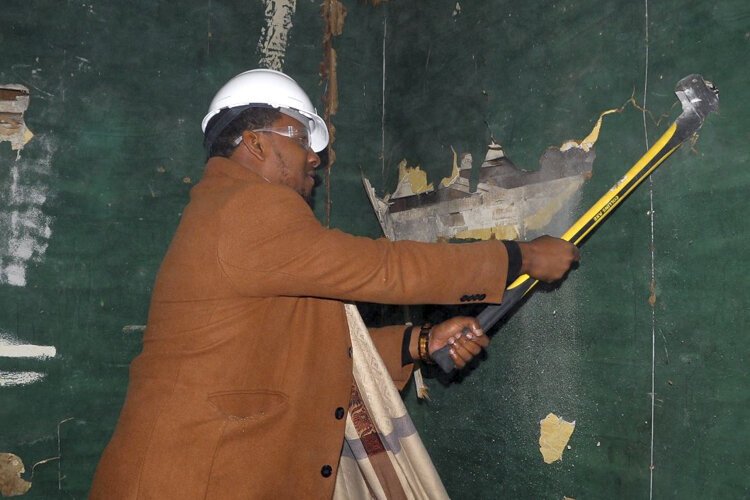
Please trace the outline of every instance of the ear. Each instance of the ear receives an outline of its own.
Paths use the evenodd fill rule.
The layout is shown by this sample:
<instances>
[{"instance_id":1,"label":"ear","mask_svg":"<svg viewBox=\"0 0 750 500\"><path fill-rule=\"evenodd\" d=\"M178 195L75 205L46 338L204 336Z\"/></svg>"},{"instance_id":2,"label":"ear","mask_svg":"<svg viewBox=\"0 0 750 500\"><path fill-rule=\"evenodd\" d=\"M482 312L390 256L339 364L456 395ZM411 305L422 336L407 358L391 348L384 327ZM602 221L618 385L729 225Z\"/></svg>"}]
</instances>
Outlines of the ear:
<instances>
[{"instance_id":1,"label":"ear","mask_svg":"<svg viewBox=\"0 0 750 500\"><path fill-rule=\"evenodd\" d=\"M242 141L241 145L244 145L248 153L260 161L264 161L265 157L264 146L260 135L246 129L242 134Z\"/></svg>"}]
</instances>

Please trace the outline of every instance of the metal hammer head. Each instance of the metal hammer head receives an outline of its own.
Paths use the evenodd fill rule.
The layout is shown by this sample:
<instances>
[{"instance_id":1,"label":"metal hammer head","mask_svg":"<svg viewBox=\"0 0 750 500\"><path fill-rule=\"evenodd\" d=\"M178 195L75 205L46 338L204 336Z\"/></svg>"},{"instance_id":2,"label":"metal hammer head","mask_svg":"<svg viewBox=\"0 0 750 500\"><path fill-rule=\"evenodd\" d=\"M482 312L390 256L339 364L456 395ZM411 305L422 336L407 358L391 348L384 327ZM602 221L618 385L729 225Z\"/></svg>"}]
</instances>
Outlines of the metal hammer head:
<instances>
[{"instance_id":1,"label":"metal hammer head","mask_svg":"<svg viewBox=\"0 0 750 500\"><path fill-rule=\"evenodd\" d=\"M718 111L719 107L719 91L710 81L706 81L701 75L696 74L692 74L680 80L676 86L675 92L681 103L683 110L681 117L693 114L697 115L702 122L710 112Z\"/></svg>"}]
</instances>

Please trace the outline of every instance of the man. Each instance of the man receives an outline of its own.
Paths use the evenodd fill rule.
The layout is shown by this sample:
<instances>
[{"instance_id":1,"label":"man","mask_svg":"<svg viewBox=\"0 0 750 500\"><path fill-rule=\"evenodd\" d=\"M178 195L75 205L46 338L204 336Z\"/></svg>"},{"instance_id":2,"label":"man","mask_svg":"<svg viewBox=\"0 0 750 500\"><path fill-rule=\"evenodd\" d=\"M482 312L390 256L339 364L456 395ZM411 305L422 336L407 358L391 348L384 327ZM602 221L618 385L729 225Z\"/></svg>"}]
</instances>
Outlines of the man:
<instances>
[{"instance_id":1,"label":"man","mask_svg":"<svg viewBox=\"0 0 750 500\"><path fill-rule=\"evenodd\" d=\"M353 379L351 321L344 302L362 301L395 304L454 304L473 296L479 302L501 302L505 282L522 272L544 281L559 280L579 256L574 245L548 236L526 243L483 242L467 244L432 244L367 239L320 226L305 200L313 191L319 152L328 145L328 131L304 92L289 76L269 70L253 70L234 77L217 94L203 123L209 158L203 179L197 184L156 279L142 352L132 363L127 397L116 429L98 467L91 493L91 498L126 499L332 498L351 404L361 396ZM371 329L369 333L392 380L401 389L411 375L414 359L430 363L430 353L450 343L453 360L460 369L489 343L475 319L458 317L430 328L399 326Z\"/></svg>"}]
</instances>

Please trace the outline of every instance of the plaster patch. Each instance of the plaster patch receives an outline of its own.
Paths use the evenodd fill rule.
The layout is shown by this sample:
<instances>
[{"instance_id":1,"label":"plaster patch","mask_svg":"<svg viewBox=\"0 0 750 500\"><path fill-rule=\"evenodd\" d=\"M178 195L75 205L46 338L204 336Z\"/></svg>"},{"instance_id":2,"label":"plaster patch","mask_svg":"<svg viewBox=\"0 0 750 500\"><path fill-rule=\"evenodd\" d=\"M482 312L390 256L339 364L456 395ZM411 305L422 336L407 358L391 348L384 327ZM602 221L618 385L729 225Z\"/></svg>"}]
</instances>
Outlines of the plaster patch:
<instances>
[{"instance_id":1,"label":"plaster patch","mask_svg":"<svg viewBox=\"0 0 750 500\"><path fill-rule=\"evenodd\" d=\"M292 17L296 9L296 0L265 0L265 11L266 25L262 30L258 45L258 49L261 55L259 63L259 67L282 71L288 42L289 32L293 26Z\"/></svg>"},{"instance_id":2,"label":"plaster patch","mask_svg":"<svg viewBox=\"0 0 750 500\"><path fill-rule=\"evenodd\" d=\"M549 464L562 459L563 452L575 428L575 421L568 422L552 413L549 413L540 423L540 431L539 446L545 463Z\"/></svg>"},{"instance_id":3,"label":"plaster patch","mask_svg":"<svg viewBox=\"0 0 750 500\"><path fill-rule=\"evenodd\" d=\"M20 475L25 472L25 467L21 459L17 455L10 453L0 453L0 494L7 497L22 495L28 492L33 483L23 480Z\"/></svg>"}]
</instances>

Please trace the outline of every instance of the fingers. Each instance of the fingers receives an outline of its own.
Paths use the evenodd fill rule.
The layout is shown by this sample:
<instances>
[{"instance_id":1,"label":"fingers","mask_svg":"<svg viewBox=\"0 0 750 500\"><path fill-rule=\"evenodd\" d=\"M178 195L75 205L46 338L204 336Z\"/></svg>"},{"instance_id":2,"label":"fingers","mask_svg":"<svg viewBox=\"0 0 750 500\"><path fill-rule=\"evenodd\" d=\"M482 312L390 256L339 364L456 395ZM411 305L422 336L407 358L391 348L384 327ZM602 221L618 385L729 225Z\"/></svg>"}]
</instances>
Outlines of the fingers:
<instances>
[{"instance_id":1,"label":"fingers","mask_svg":"<svg viewBox=\"0 0 750 500\"><path fill-rule=\"evenodd\" d=\"M461 369L467 365L474 357L481 353L483 349L489 345L489 338L479 329L472 331L467 328L464 332L456 337L452 337L447 341L450 348L450 354L457 368Z\"/></svg>"},{"instance_id":2,"label":"fingers","mask_svg":"<svg viewBox=\"0 0 750 500\"><path fill-rule=\"evenodd\" d=\"M485 348L489 345L489 339L482 329L475 317L454 317L434 326L431 331L428 347L430 354L445 346L449 347L449 353L457 368L461 369Z\"/></svg>"}]
</instances>

